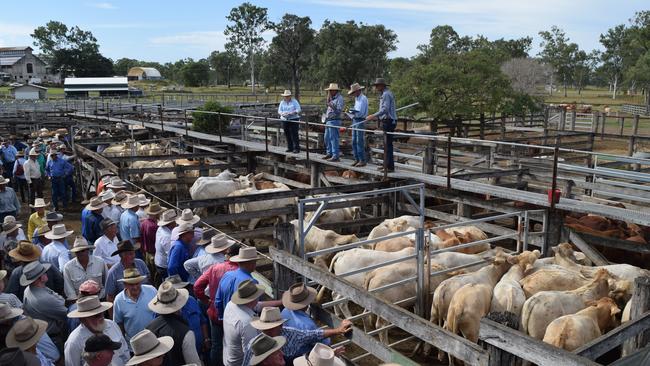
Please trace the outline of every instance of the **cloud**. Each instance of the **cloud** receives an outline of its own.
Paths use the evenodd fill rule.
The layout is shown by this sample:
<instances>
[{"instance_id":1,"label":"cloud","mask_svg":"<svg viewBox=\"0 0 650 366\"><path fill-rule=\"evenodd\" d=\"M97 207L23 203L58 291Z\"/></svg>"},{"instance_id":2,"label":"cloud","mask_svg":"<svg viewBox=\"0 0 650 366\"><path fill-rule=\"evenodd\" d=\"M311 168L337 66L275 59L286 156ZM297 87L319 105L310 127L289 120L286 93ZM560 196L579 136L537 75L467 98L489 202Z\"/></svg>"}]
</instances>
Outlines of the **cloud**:
<instances>
[{"instance_id":1,"label":"cloud","mask_svg":"<svg viewBox=\"0 0 650 366\"><path fill-rule=\"evenodd\" d=\"M195 31L193 32L186 32L173 35L155 37L150 39L150 43L155 46L185 46L190 48L199 49L206 51L210 51L219 49L223 49L226 42L226 38L222 31Z\"/></svg>"},{"instance_id":2,"label":"cloud","mask_svg":"<svg viewBox=\"0 0 650 366\"><path fill-rule=\"evenodd\" d=\"M111 3L107 2L97 2L95 3L91 3L87 4L88 6L100 9L109 10L117 9L118 8Z\"/></svg>"}]
</instances>

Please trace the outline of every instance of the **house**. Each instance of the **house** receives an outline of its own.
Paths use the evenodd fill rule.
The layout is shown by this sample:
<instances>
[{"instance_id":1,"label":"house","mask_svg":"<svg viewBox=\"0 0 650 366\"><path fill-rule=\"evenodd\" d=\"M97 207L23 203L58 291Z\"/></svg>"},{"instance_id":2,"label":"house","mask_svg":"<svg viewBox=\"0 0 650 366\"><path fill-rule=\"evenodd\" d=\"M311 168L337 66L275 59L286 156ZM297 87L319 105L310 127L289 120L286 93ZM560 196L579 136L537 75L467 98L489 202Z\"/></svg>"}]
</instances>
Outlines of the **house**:
<instances>
[{"instance_id":1,"label":"house","mask_svg":"<svg viewBox=\"0 0 650 366\"><path fill-rule=\"evenodd\" d=\"M160 73L157 69L150 67L133 67L129 69L127 77L129 81L144 80L162 80L162 77Z\"/></svg>"},{"instance_id":2,"label":"house","mask_svg":"<svg viewBox=\"0 0 650 366\"><path fill-rule=\"evenodd\" d=\"M4 82L17 82L25 84L35 82L36 79L39 82L60 83L60 75L55 75L51 74L48 64L40 58L32 53L33 49L30 47L0 47L0 76Z\"/></svg>"},{"instance_id":3,"label":"house","mask_svg":"<svg viewBox=\"0 0 650 366\"><path fill-rule=\"evenodd\" d=\"M127 77L84 77L78 78L73 77L69 78L65 78L64 85L64 91L66 98L73 97L86 97L90 96L90 93L98 93L99 96L110 96L127 95L129 94L129 90Z\"/></svg>"},{"instance_id":4,"label":"house","mask_svg":"<svg viewBox=\"0 0 650 366\"><path fill-rule=\"evenodd\" d=\"M11 94L15 99L20 100L30 100L43 99L47 97L47 88L38 85L30 84L23 84L25 85L15 86L10 88Z\"/></svg>"}]
</instances>

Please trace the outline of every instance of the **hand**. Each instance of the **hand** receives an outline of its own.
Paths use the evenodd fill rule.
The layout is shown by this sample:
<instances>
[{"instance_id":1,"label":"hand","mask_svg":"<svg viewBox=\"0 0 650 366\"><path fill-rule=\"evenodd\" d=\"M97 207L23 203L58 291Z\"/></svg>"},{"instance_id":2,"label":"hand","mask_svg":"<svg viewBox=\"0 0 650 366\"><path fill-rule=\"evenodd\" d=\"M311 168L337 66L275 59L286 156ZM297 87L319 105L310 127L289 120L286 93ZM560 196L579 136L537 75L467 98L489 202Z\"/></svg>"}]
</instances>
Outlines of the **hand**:
<instances>
[{"instance_id":1,"label":"hand","mask_svg":"<svg viewBox=\"0 0 650 366\"><path fill-rule=\"evenodd\" d=\"M208 352L211 348L211 340L209 338L205 338L207 339L204 339L202 347L203 348L203 352Z\"/></svg>"},{"instance_id":2,"label":"hand","mask_svg":"<svg viewBox=\"0 0 650 366\"><path fill-rule=\"evenodd\" d=\"M344 320L343 320L337 329L337 330L340 335L344 335L346 333L351 330L352 324L352 322L346 319Z\"/></svg>"},{"instance_id":3,"label":"hand","mask_svg":"<svg viewBox=\"0 0 650 366\"><path fill-rule=\"evenodd\" d=\"M346 350L344 346L340 346L342 347L338 347L333 350L336 357L344 355Z\"/></svg>"},{"instance_id":4,"label":"hand","mask_svg":"<svg viewBox=\"0 0 650 366\"><path fill-rule=\"evenodd\" d=\"M369 115L366 117L366 121L376 120L378 118L374 115Z\"/></svg>"}]
</instances>

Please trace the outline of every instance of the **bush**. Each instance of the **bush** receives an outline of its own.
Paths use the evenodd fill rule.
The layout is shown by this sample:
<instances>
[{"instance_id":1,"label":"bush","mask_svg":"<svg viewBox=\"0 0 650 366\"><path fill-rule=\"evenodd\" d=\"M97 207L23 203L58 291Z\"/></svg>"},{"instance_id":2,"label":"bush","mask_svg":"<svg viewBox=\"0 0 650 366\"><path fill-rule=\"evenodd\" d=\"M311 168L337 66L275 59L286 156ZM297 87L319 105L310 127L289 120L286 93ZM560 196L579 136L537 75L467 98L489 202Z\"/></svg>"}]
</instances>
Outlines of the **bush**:
<instances>
[{"instance_id":1,"label":"bush","mask_svg":"<svg viewBox=\"0 0 650 366\"><path fill-rule=\"evenodd\" d=\"M225 132L229 126L231 118L230 116L196 112L192 112L193 122L193 130L200 132L215 134L219 134L220 131ZM202 107L197 108L197 111L204 111L228 113L232 113L233 109L213 101L210 101L205 103Z\"/></svg>"}]
</instances>

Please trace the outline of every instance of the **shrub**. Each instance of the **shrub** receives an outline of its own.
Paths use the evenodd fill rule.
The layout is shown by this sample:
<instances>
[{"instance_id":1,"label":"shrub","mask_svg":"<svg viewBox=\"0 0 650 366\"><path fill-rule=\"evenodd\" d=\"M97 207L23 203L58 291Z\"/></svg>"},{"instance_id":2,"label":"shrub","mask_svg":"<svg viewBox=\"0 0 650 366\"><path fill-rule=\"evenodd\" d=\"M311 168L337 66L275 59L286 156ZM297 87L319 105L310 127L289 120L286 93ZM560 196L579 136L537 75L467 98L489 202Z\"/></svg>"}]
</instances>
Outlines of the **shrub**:
<instances>
[{"instance_id":1,"label":"shrub","mask_svg":"<svg viewBox=\"0 0 650 366\"><path fill-rule=\"evenodd\" d=\"M193 130L200 132L215 134L219 134L219 131L225 132L229 125L231 118L230 116L196 112L192 112L193 122ZM232 113L233 109L213 101L208 101L201 107L197 108L197 111L204 111L228 113Z\"/></svg>"}]
</instances>

